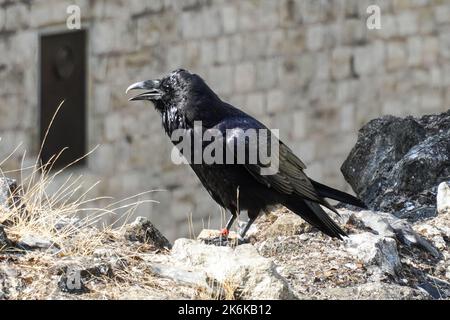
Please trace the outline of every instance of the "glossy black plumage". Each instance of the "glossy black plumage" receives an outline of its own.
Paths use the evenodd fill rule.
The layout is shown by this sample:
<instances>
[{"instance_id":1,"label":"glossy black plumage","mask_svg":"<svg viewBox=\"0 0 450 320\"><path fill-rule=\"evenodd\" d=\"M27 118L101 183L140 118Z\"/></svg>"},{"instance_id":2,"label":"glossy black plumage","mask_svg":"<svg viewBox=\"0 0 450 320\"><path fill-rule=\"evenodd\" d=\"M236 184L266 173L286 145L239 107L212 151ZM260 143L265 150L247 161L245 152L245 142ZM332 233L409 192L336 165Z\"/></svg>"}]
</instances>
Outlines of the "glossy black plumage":
<instances>
[{"instance_id":1,"label":"glossy black plumage","mask_svg":"<svg viewBox=\"0 0 450 320\"><path fill-rule=\"evenodd\" d=\"M352 196L309 179L303 171L307 168L300 159L283 143L279 141L279 172L274 175L261 175L260 170L263 166L258 163L254 164L191 164L192 168L208 192L219 205L227 209L234 215L240 210L247 210L251 222L271 205L282 204L329 236L341 238L345 233L328 215L320 206L324 206L336 212L334 208L326 201L325 197L362 207L366 207L360 200ZM267 129L262 123L239 109L221 100L198 75L192 74L184 70L177 70L161 80L147 81L130 86L129 90L136 89L150 90L130 100L149 100L153 102L161 117L164 130L170 137L175 129L186 129L191 136L195 121L202 121L202 130L217 129L224 133L228 130L238 129ZM233 137L235 142L242 138L240 130L236 130ZM230 139L224 139L223 144L229 148ZM245 144L246 151L253 146ZM277 139L272 135L269 139Z\"/></svg>"}]
</instances>

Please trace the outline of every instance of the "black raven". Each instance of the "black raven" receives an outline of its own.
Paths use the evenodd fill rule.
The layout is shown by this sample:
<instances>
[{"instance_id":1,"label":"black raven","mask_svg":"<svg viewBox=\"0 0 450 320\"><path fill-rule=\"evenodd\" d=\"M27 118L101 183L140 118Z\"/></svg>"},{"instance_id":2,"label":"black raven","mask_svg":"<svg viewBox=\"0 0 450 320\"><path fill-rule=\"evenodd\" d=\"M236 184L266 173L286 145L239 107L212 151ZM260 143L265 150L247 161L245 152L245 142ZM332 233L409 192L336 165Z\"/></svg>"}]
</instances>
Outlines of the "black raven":
<instances>
[{"instance_id":1,"label":"black raven","mask_svg":"<svg viewBox=\"0 0 450 320\"><path fill-rule=\"evenodd\" d=\"M203 185L218 204L231 212L232 216L221 234L226 237L240 210L247 210L249 221L239 234L242 242L249 228L262 211L266 211L270 207L280 203L329 236L340 238L347 235L327 214L320 206L324 206L338 213L324 198L329 198L360 207L365 207L364 203L355 197L312 180L302 171L307 168L303 163L286 145L279 141L277 155L278 169L275 174L262 174L261 170L269 164L262 165L259 158L257 162L250 162L248 156L251 149L258 149L260 138L256 146L245 137L239 136L248 129L269 129L259 121L237 108L221 100L205 82L201 77L182 69L178 69L162 79L143 81L130 86L127 91L138 89L146 91L130 99L130 101L143 100L151 101L161 116L164 129L170 138L176 129L184 129L191 137L195 124L201 122L201 130L218 130L225 136L223 140L226 147L236 150L236 140L244 146L246 154L245 162L223 163L189 162L191 166ZM275 139L273 134L269 133L266 143Z\"/></svg>"}]
</instances>

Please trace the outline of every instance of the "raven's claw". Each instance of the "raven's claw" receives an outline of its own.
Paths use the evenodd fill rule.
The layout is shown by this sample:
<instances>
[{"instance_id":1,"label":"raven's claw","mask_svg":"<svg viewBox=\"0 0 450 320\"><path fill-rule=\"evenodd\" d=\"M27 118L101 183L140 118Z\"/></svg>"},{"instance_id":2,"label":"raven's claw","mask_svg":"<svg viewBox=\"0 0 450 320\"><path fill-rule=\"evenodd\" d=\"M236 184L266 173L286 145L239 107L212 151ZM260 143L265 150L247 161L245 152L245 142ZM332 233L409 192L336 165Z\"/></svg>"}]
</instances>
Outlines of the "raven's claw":
<instances>
[{"instance_id":1,"label":"raven's claw","mask_svg":"<svg viewBox=\"0 0 450 320\"><path fill-rule=\"evenodd\" d=\"M223 246L230 246L232 247L243 244L250 242L246 239L236 238L231 238L225 237L221 235L217 237L209 239L203 239L203 242L208 245Z\"/></svg>"},{"instance_id":2,"label":"raven's claw","mask_svg":"<svg viewBox=\"0 0 450 320\"><path fill-rule=\"evenodd\" d=\"M230 239L227 237L220 235L220 236L213 238L209 239L205 239L203 240L205 244L209 245L222 246L228 246L230 242Z\"/></svg>"}]
</instances>

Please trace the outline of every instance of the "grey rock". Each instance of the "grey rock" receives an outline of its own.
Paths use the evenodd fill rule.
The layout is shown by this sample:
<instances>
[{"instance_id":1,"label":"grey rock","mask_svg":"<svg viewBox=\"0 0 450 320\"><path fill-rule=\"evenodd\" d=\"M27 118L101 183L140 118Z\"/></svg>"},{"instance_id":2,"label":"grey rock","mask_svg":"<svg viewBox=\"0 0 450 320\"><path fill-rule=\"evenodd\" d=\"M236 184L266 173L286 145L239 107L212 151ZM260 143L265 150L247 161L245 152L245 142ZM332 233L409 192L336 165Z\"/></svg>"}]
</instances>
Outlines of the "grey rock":
<instances>
[{"instance_id":1,"label":"grey rock","mask_svg":"<svg viewBox=\"0 0 450 320\"><path fill-rule=\"evenodd\" d=\"M125 230L125 238L130 241L135 241L144 243L148 243L158 248L171 248L170 242L162 235L160 231L156 229L153 225L147 218L141 217L137 217L135 221L127 226Z\"/></svg>"},{"instance_id":2,"label":"grey rock","mask_svg":"<svg viewBox=\"0 0 450 320\"><path fill-rule=\"evenodd\" d=\"M31 234L27 234L23 236L22 236L19 241L18 240L17 247L18 247L25 250L48 250L52 252L58 252L60 248L58 244L57 244L51 240L37 235Z\"/></svg>"},{"instance_id":3,"label":"grey rock","mask_svg":"<svg viewBox=\"0 0 450 320\"><path fill-rule=\"evenodd\" d=\"M369 266L378 266L383 273L387 273L394 276L401 268L400 258L398 253L396 241L391 238L373 234L369 232L350 235L348 239L346 239L346 246L348 251Z\"/></svg>"},{"instance_id":4,"label":"grey rock","mask_svg":"<svg viewBox=\"0 0 450 320\"><path fill-rule=\"evenodd\" d=\"M61 277L60 277L57 285L59 289L63 292L78 295L88 293L90 290L86 287L84 279L80 277L76 270L71 270L73 271L69 271L65 274L61 275Z\"/></svg>"},{"instance_id":5,"label":"grey rock","mask_svg":"<svg viewBox=\"0 0 450 320\"><path fill-rule=\"evenodd\" d=\"M168 278L174 280L178 284L182 285L186 285L196 287L208 287L210 286L207 280L207 275L202 271L194 271L186 269L180 266L176 266L165 264L154 264L150 266L153 273L159 277Z\"/></svg>"},{"instance_id":6,"label":"grey rock","mask_svg":"<svg viewBox=\"0 0 450 320\"><path fill-rule=\"evenodd\" d=\"M100 277L108 277L110 278L114 276L113 267L108 262L101 262L97 263L85 258L77 257L73 257L60 261L54 268L56 274L60 275L58 286L61 291L72 294L83 294L90 291L86 284L91 278Z\"/></svg>"},{"instance_id":7,"label":"grey rock","mask_svg":"<svg viewBox=\"0 0 450 320\"><path fill-rule=\"evenodd\" d=\"M418 208L435 207L436 202L437 184L450 178L450 111L437 115L425 116L419 119L408 117L403 119L391 116L385 116L371 121L360 130L358 140L355 146L341 168L342 173L357 194L371 209L387 212L394 212L399 216L405 216L405 212L409 213L409 220L417 220L422 212L417 210L417 215L411 215L411 211Z\"/></svg>"},{"instance_id":8,"label":"grey rock","mask_svg":"<svg viewBox=\"0 0 450 320\"><path fill-rule=\"evenodd\" d=\"M286 280L279 275L272 260L260 256L257 250L250 244L241 245L235 248L227 247L213 247L206 245L194 240L182 239L178 239L175 243L172 249L172 255L173 261L191 270L203 271L207 275L208 283L212 283L215 288L227 291L224 295L228 297L232 296L241 299L291 299L295 298Z\"/></svg>"},{"instance_id":9,"label":"grey rock","mask_svg":"<svg viewBox=\"0 0 450 320\"><path fill-rule=\"evenodd\" d=\"M427 275L424 280L417 287L425 291L431 296L435 299L448 299L450 296L450 283L441 279L431 276Z\"/></svg>"},{"instance_id":10,"label":"grey rock","mask_svg":"<svg viewBox=\"0 0 450 320\"><path fill-rule=\"evenodd\" d=\"M432 254L436 258L440 257L439 251L429 242L414 231L409 223L404 220L399 219L391 221L391 225L395 231L397 239L402 243L408 246L415 246L420 248Z\"/></svg>"},{"instance_id":11,"label":"grey rock","mask_svg":"<svg viewBox=\"0 0 450 320\"><path fill-rule=\"evenodd\" d=\"M82 278L88 279L92 277L98 277L103 276L112 277L114 273L110 264L106 262L100 262L98 263L83 257L71 257L71 258L60 260L58 264L54 267L56 274L66 274L70 271L75 271L79 273Z\"/></svg>"},{"instance_id":12,"label":"grey rock","mask_svg":"<svg viewBox=\"0 0 450 320\"><path fill-rule=\"evenodd\" d=\"M9 208L13 203L14 199L12 199L12 197L17 188L17 185L16 180L4 177L0 177L0 206L4 207L5 208Z\"/></svg>"},{"instance_id":13,"label":"grey rock","mask_svg":"<svg viewBox=\"0 0 450 320\"><path fill-rule=\"evenodd\" d=\"M4 275L0 273L0 301L2 300L6 300L7 298L7 294L4 282L5 282L4 277Z\"/></svg>"},{"instance_id":14,"label":"grey rock","mask_svg":"<svg viewBox=\"0 0 450 320\"><path fill-rule=\"evenodd\" d=\"M368 228L373 231L378 235L395 239L407 246L416 246L430 253L436 258L440 256L439 251L429 242L413 230L412 226L404 219L400 219L391 214L383 212L361 211L348 211L344 210L341 212L343 223L350 223L358 225L363 228Z\"/></svg>"},{"instance_id":15,"label":"grey rock","mask_svg":"<svg viewBox=\"0 0 450 320\"><path fill-rule=\"evenodd\" d=\"M11 296L15 296L21 288L20 274L21 274L19 270L13 267L11 267L6 264L2 264L0 267L0 300L7 300L11 298Z\"/></svg>"},{"instance_id":16,"label":"grey rock","mask_svg":"<svg viewBox=\"0 0 450 320\"><path fill-rule=\"evenodd\" d=\"M450 157L450 132L437 135L431 136L409 150L400 161L396 163L388 177L395 183L392 186L403 191L406 196L414 196L425 191L430 190L434 187L441 181L450 175L450 167L449 163ZM435 199L433 197L422 203L434 204Z\"/></svg>"},{"instance_id":17,"label":"grey rock","mask_svg":"<svg viewBox=\"0 0 450 320\"><path fill-rule=\"evenodd\" d=\"M411 207L407 207L407 209L395 213L396 217L403 219L407 219L409 221L417 221L417 220L421 221L429 219L436 217L437 214L436 207L432 206L417 207L416 209L412 203Z\"/></svg>"},{"instance_id":18,"label":"grey rock","mask_svg":"<svg viewBox=\"0 0 450 320\"><path fill-rule=\"evenodd\" d=\"M450 214L450 183L448 182L443 182L438 186L437 199L437 210L438 214Z\"/></svg>"},{"instance_id":19,"label":"grey rock","mask_svg":"<svg viewBox=\"0 0 450 320\"><path fill-rule=\"evenodd\" d=\"M1 251L6 248L12 245L11 241L8 238L6 233L4 229L4 226L0 225L0 251Z\"/></svg>"},{"instance_id":20,"label":"grey rock","mask_svg":"<svg viewBox=\"0 0 450 320\"><path fill-rule=\"evenodd\" d=\"M330 288L322 290L320 298L342 300L416 300L427 300L431 298L431 296L425 292L412 288L395 284L391 284L380 282L370 282L358 286L341 288Z\"/></svg>"},{"instance_id":21,"label":"grey rock","mask_svg":"<svg viewBox=\"0 0 450 320\"><path fill-rule=\"evenodd\" d=\"M129 266L129 263L126 258L121 254L120 250L115 250L112 248L96 248L92 254L94 263L106 265L109 269L114 270L112 269L119 270L123 270Z\"/></svg>"}]
</instances>

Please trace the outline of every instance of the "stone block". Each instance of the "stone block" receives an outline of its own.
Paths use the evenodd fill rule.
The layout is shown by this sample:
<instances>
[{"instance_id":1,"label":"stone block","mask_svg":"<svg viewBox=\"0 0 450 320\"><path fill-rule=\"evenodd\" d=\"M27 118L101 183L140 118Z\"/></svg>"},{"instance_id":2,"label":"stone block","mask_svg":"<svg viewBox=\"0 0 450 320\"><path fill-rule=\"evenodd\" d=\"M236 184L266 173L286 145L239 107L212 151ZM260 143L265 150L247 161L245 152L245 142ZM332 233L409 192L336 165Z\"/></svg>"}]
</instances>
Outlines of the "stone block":
<instances>
[{"instance_id":1,"label":"stone block","mask_svg":"<svg viewBox=\"0 0 450 320\"><path fill-rule=\"evenodd\" d=\"M317 51L321 49L323 47L324 43L325 31L323 26L321 25L313 25L308 28L306 34L306 45L307 49L313 51Z\"/></svg>"},{"instance_id":2,"label":"stone block","mask_svg":"<svg viewBox=\"0 0 450 320\"><path fill-rule=\"evenodd\" d=\"M208 80L212 88L217 92L222 95L227 95L232 93L233 89L233 70L232 66L226 65L222 65L220 66L215 66L210 69Z\"/></svg>"},{"instance_id":3,"label":"stone block","mask_svg":"<svg viewBox=\"0 0 450 320\"><path fill-rule=\"evenodd\" d=\"M338 80L348 78L351 74L351 66L352 52L351 48L347 47L338 47L333 50L331 60L332 58L331 65L331 74L333 78Z\"/></svg>"},{"instance_id":4,"label":"stone block","mask_svg":"<svg viewBox=\"0 0 450 320\"><path fill-rule=\"evenodd\" d=\"M417 32L419 28L419 24L417 14L413 12L408 11L403 13L399 13L397 20L399 35L404 36L409 36L417 33Z\"/></svg>"},{"instance_id":5,"label":"stone block","mask_svg":"<svg viewBox=\"0 0 450 320\"><path fill-rule=\"evenodd\" d=\"M234 78L234 86L236 91L241 93L250 91L255 88L256 78L256 72L254 64L249 62L245 62L237 65L235 69Z\"/></svg>"},{"instance_id":6,"label":"stone block","mask_svg":"<svg viewBox=\"0 0 450 320\"><path fill-rule=\"evenodd\" d=\"M181 21L180 28L181 34L183 38L188 40L201 38L204 34L205 29L204 22L202 18L202 12L192 10L190 11L186 11L181 13Z\"/></svg>"},{"instance_id":7,"label":"stone block","mask_svg":"<svg viewBox=\"0 0 450 320\"><path fill-rule=\"evenodd\" d=\"M221 12L221 21L223 25L222 27L225 34L231 34L236 32L238 28L237 10L236 7L229 5L222 7Z\"/></svg>"},{"instance_id":8,"label":"stone block","mask_svg":"<svg viewBox=\"0 0 450 320\"><path fill-rule=\"evenodd\" d=\"M278 63L279 63L277 59L268 59L266 60L261 60L256 63L256 88L258 89L267 90L276 87L278 84L279 79L278 78Z\"/></svg>"},{"instance_id":9,"label":"stone block","mask_svg":"<svg viewBox=\"0 0 450 320\"><path fill-rule=\"evenodd\" d=\"M386 66L387 70L395 70L397 69L405 66L407 61L407 54L406 49L403 43L399 42L391 42L387 44L387 49Z\"/></svg>"},{"instance_id":10,"label":"stone block","mask_svg":"<svg viewBox=\"0 0 450 320\"><path fill-rule=\"evenodd\" d=\"M105 139L108 141L113 141L119 139L122 135L122 118L120 114L116 112L114 113L110 113L110 114L106 116L104 125L105 133Z\"/></svg>"},{"instance_id":11,"label":"stone block","mask_svg":"<svg viewBox=\"0 0 450 320\"><path fill-rule=\"evenodd\" d=\"M252 93L248 95L246 101L245 105L250 114L257 117L258 116L263 115L266 111L266 98L264 94L259 92L257 93Z\"/></svg>"},{"instance_id":12,"label":"stone block","mask_svg":"<svg viewBox=\"0 0 450 320\"><path fill-rule=\"evenodd\" d=\"M287 109L287 106L285 105L284 98L284 94L282 90L278 89L273 89L268 91L267 96L267 109L269 113L273 113L275 114L282 111Z\"/></svg>"}]
</instances>

